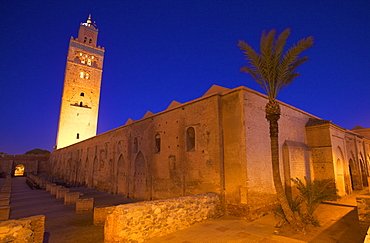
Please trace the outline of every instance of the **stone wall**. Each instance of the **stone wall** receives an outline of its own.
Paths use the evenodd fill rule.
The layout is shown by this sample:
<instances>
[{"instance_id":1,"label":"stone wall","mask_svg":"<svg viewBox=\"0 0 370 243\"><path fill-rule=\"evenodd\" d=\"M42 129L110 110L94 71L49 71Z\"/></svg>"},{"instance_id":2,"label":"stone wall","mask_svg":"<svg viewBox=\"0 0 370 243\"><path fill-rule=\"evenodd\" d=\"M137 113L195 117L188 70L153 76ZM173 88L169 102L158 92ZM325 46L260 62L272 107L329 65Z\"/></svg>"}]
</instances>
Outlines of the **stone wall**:
<instances>
[{"instance_id":1,"label":"stone wall","mask_svg":"<svg viewBox=\"0 0 370 243\"><path fill-rule=\"evenodd\" d=\"M193 224L197 223L210 218L217 218L222 216L222 210L220 198L217 194L211 193L175 198L164 200L158 200L147 202L134 203L115 206L113 212L107 216L104 229L104 233L105 243L120 242L142 242L147 239L162 236L188 227Z\"/></svg>"},{"instance_id":2,"label":"stone wall","mask_svg":"<svg viewBox=\"0 0 370 243\"><path fill-rule=\"evenodd\" d=\"M38 215L36 216L29 217L27 218L23 218L15 220L10 220L0 221L0 242L22 243L26 242L43 243L44 233L45 215Z\"/></svg>"},{"instance_id":3,"label":"stone wall","mask_svg":"<svg viewBox=\"0 0 370 243\"><path fill-rule=\"evenodd\" d=\"M4 157L0 157L0 176L11 175L13 176L15 171L15 167L18 165L24 165L25 169L24 172L25 174L30 173L36 174L36 175L41 172L45 172L47 169L50 155L35 155L29 154L31 155L5 155Z\"/></svg>"},{"instance_id":4,"label":"stone wall","mask_svg":"<svg viewBox=\"0 0 370 243\"><path fill-rule=\"evenodd\" d=\"M357 205L357 209L359 222L361 234L365 235L367 231L370 226L370 195L368 194L364 195L360 195L356 197Z\"/></svg>"},{"instance_id":5,"label":"stone wall","mask_svg":"<svg viewBox=\"0 0 370 243\"><path fill-rule=\"evenodd\" d=\"M213 192L220 195L229 214L255 219L269 212L276 202L276 195L272 178L269 126L265 118L266 96L245 87L230 89L214 86L201 97L183 104L173 101L164 111L154 114L148 111L140 120L129 120L123 126L67 147L53 151L50 160L51 175L63 181L86 185L91 188L138 200L154 200ZM349 174L348 157L349 148L357 151L353 158L358 166L360 161L370 163L370 140L355 136L351 147L345 145L344 140L348 134L347 130L280 101L282 115L279 124L280 167L282 180L287 188L292 187L291 177L315 179L335 179L341 195L350 194L351 181L360 181L361 172L368 169L357 166ZM312 120L314 124L308 125Z\"/></svg>"},{"instance_id":6,"label":"stone wall","mask_svg":"<svg viewBox=\"0 0 370 243\"><path fill-rule=\"evenodd\" d=\"M221 159L222 148L220 144L221 139L220 135L219 112L220 101L218 95L212 95L183 104L172 103L165 111L155 114L147 112L143 119L136 121L128 121L126 125L64 148L53 151L51 158L52 165L51 170L52 175L65 181L85 184L89 187L130 198L140 200L152 200L198 194L208 192L222 193L220 178L222 178ZM187 133L188 129L194 129L193 146L189 146L189 137Z\"/></svg>"}]
</instances>

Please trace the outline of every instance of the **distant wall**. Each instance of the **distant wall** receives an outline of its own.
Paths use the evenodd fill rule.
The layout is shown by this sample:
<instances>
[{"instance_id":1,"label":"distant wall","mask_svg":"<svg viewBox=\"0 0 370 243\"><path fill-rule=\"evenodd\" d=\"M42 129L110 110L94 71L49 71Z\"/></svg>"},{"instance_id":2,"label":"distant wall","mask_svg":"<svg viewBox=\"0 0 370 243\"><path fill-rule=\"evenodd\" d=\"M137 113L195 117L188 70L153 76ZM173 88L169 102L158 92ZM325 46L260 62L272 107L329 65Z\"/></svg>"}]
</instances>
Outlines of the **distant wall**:
<instances>
[{"instance_id":1,"label":"distant wall","mask_svg":"<svg viewBox=\"0 0 370 243\"><path fill-rule=\"evenodd\" d=\"M14 175L15 167L18 165L24 165L25 169L24 173L32 173L37 175L38 173L47 171L47 167L49 163L49 159L50 155L35 155L29 154L31 155L7 155L3 157L0 157L0 176L5 175Z\"/></svg>"},{"instance_id":2,"label":"distant wall","mask_svg":"<svg viewBox=\"0 0 370 243\"><path fill-rule=\"evenodd\" d=\"M127 204L115 206L113 211L106 218L104 230L104 243L123 242L140 242L150 238L161 236L186 228L193 224L212 218L217 218L222 216L221 199L216 193L207 193L203 194L169 199Z\"/></svg>"}]
</instances>

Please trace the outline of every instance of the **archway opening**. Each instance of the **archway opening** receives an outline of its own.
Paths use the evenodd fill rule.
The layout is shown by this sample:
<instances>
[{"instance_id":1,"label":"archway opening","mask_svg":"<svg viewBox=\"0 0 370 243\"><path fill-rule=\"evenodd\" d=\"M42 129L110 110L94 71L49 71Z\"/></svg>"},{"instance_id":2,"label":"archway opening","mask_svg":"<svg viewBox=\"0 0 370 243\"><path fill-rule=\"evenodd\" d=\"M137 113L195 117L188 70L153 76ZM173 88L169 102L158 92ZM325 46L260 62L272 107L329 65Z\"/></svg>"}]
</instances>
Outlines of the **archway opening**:
<instances>
[{"instance_id":1,"label":"archway opening","mask_svg":"<svg viewBox=\"0 0 370 243\"><path fill-rule=\"evenodd\" d=\"M24 165L20 164L16 166L15 169L14 176L22 176L24 175L25 167Z\"/></svg>"},{"instance_id":2,"label":"archway opening","mask_svg":"<svg viewBox=\"0 0 370 243\"><path fill-rule=\"evenodd\" d=\"M345 189L344 174L344 170L342 161L338 158L336 164L337 173L336 175L336 179L338 194L340 196L344 196L345 194Z\"/></svg>"}]
</instances>

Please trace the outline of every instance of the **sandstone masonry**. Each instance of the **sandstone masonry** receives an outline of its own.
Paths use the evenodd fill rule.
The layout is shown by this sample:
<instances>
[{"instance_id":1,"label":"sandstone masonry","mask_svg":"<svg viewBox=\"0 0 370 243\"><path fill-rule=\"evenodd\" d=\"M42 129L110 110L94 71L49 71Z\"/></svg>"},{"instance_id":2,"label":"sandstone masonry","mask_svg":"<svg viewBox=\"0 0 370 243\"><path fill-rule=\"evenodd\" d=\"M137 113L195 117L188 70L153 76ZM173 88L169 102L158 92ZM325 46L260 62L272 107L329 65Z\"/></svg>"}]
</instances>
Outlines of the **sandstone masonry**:
<instances>
[{"instance_id":1,"label":"sandstone masonry","mask_svg":"<svg viewBox=\"0 0 370 243\"><path fill-rule=\"evenodd\" d=\"M221 205L220 197L216 194L212 193L176 198L171 199L120 205L115 207L107 217L105 222L104 233L105 243L122 242L142 242L146 239L161 236L186 228L195 223L208 219L221 217L223 212Z\"/></svg>"}]
</instances>

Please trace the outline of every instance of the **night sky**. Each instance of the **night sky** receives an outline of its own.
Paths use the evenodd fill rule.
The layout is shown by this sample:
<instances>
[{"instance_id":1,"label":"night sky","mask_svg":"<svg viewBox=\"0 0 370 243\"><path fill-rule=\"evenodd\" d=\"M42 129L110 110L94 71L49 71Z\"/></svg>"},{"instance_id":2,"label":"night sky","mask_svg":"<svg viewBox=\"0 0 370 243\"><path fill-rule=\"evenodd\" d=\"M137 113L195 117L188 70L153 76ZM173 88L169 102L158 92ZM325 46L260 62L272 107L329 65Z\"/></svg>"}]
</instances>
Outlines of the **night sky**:
<instances>
[{"instance_id":1,"label":"night sky","mask_svg":"<svg viewBox=\"0 0 370 243\"><path fill-rule=\"evenodd\" d=\"M230 88L245 86L263 92L250 76L238 71L245 63L242 51L237 46L238 39L244 40L259 50L259 41L262 30L276 29L279 33L289 26L293 30L286 46L290 46L300 39L312 35L315 40L315 46L304 52L310 59L297 70L302 74L292 84L278 95L278 99L296 107L347 129L357 126L370 127L370 43L370 0L333 0L315 1L213 0L142 0L118 1L0 0L0 13L1 52L0 59L0 152L11 154L22 154L35 148L52 151L56 138L66 59L70 36L76 37L80 22L85 22L89 13L99 29L98 44L106 49L104 62L98 128L98 134L123 125L128 118L141 119L148 110L155 113L165 110L173 99L182 103L201 97L214 84Z\"/></svg>"}]
</instances>

